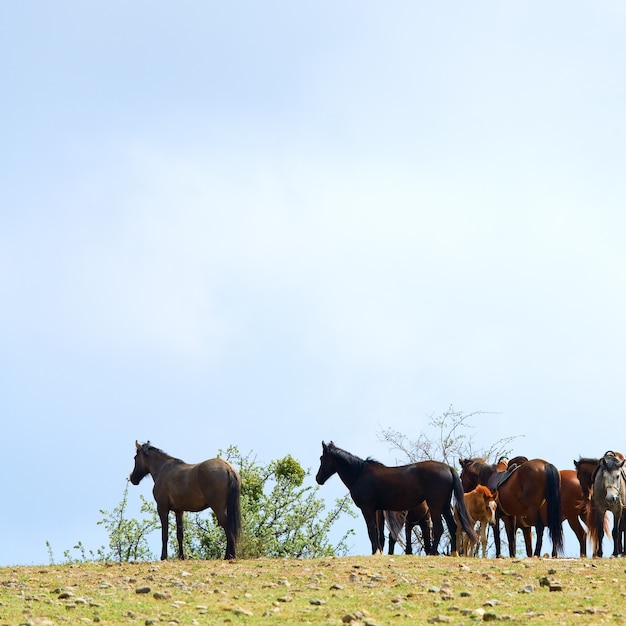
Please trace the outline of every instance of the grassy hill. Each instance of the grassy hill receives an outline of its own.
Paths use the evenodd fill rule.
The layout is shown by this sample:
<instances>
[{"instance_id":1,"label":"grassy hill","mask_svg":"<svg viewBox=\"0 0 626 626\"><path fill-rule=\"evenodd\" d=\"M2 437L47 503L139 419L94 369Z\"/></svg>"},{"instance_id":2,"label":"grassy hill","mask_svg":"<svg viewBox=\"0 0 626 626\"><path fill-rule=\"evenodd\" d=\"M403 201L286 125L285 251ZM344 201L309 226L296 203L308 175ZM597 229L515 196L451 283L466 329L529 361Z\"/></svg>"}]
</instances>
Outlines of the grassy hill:
<instances>
[{"instance_id":1,"label":"grassy hill","mask_svg":"<svg viewBox=\"0 0 626 626\"><path fill-rule=\"evenodd\" d=\"M471 624L481 621L504 620L512 624L580 624L623 623L626 619L626 563L618 559L498 559L473 559L442 557L373 556L308 560L182 561L121 564L86 563L82 564L0 568L0 624L78 624L96 622L107 624L332 624L409 625L432 623Z\"/></svg>"}]
</instances>

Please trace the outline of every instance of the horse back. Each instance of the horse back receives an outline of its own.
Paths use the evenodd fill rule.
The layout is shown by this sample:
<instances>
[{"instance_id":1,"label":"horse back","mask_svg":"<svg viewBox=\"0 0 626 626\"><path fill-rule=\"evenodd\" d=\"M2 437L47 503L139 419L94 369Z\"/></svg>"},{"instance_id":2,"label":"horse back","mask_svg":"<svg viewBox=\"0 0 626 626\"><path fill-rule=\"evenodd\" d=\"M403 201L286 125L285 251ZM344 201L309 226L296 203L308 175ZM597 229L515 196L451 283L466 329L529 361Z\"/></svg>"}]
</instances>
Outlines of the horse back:
<instances>
[{"instance_id":1,"label":"horse back","mask_svg":"<svg viewBox=\"0 0 626 626\"><path fill-rule=\"evenodd\" d=\"M542 459L532 459L520 465L506 481L498 486L498 496L503 510L510 515L526 515L528 510L538 511L546 496L547 473L552 465Z\"/></svg>"},{"instance_id":2,"label":"horse back","mask_svg":"<svg viewBox=\"0 0 626 626\"><path fill-rule=\"evenodd\" d=\"M423 461L413 464L393 467L380 464L372 464L365 469L351 488L351 494L355 504L361 508L372 508L379 510L399 511L412 509L425 500L431 506L436 501L443 499L449 501L453 483L453 478L450 467L444 463L436 461Z\"/></svg>"},{"instance_id":3,"label":"horse back","mask_svg":"<svg viewBox=\"0 0 626 626\"><path fill-rule=\"evenodd\" d=\"M209 507L215 510L220 509L225 509L230 487L233 482L240 484L239 475L232 465L223 459L219 458L214 458L195 464L180 462L171 464L157 479L153 491L157 504L166 504L170 510L198 512Z\"/></svg>"}]
</instances>

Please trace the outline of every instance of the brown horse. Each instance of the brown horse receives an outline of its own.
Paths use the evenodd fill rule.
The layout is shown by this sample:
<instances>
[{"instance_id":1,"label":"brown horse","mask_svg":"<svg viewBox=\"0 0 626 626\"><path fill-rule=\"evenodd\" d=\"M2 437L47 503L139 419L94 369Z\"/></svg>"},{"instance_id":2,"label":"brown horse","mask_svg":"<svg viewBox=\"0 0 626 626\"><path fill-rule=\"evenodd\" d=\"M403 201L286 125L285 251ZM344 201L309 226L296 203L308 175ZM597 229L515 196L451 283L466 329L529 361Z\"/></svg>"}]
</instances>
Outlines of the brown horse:
<instances>
[{"instance_id":1,"label":"brown horse","mask_svg":"<svg viewBox=\"0 0 626 626\"><path fill-rule=\"evenodd\" d=\"M581 489L583 493L583 497L587 500L590 496L593 483L593 476L595 471L599 464L600 460L599 458L581 457L578 461L574 460L574 464Z\"/></svg>"},{"instance_id":2,"label":"brown horse","mask_svg":"<svg viewBox=\"0 0 626 626\"><path fill-rule=\"evenodd\" d=\"M131 484L137 485L147 474L151 474L154 481L153 493L162 527L162 547L161 560L167 560L167 551L169 512L174 511L176 517L179 558L184 560L183 541L183 517L185 511L197 512L211 507L217 518L219 525L225 530L227 542L225 559L234 559L236 555L236 545L241 527L240 496L241 483L239 475L232 465L225 460L218 458L212 459L196 464L189 464L168 455L148 442L141 445L136 441L135 465L130 477Z\"/></svg>"},{"instance_id":3,"label":"brown horse","mask_svg":"<svg viewBox=\"0 0 626 626\"><path fill-rule=\"evenodd\" d=\"M496 522L496 513L497 505L494 494L486 486L478 485L475 489L464 494L465 505L472 520L474 520L474 525L479 524L479 531L480 543L482 550L482 557L486 559L487 549L487 529L489 525L495 526ZM466 536L459 525L457 529L457 539L458 551L460 555L469 556L477 556L478 548L478 544L474 545L469 545ZM455 520L457 514L455 509Z\"/></svg>"},{"instance_id":4,"label":"brown horse","mask_svg":"<svg viewBox=\"0 0 626 626\"><path fill-rule=\"evenodd\" d=\"M579 543L580 557L586 557L586 541L587 533L581 522L586 520L586 500L580 483L575 470L568 469L559 471L561 482L561 517L562 521L566 520L574 533ZM545 526L547 523L547 503L544 502L541 508L541 515ZM541 541L542 537L537 533L538 550L541 551ZM553 547L552 556L557 557L554 545Z\"/></svg>"},{"instance_id":5,"label":"brown horse","mask_svg":"<svg viewBox=\"0 0 626 626\"><path fill-rule=\"evenodd\" d=\"M472 541L477 540L463 500L463 490L457 471L445 463L434 461L424 461L404 466L390 467L371 459L364 460L330 443L321 442L323 450L320 460L320 466L315 479L321 486L336 472L349 490L354 503L360 508L366 523L373 554L382 551L379 530L379 511L408 511L426 500L433 526L433 540L430 554L436 554L443 531L442 515L446 521L451 537L451 552L456 553L456 524L450 507L453 494L459 509L459 520Z\"/></svg>"},{"instance_id":6,"label":"brown horse","mask_svg":"<svg viewBox=\"0 0 626 626\"><path fill-rule=\"evenodd\" d=\"M431 550L431 523L430 514L426 502L422 502L411 510L399 512L395 511L384 511L384 517L389 528L389 543L388 554L393 556L395 545L399 540L399 533L404 525L405 530L405 554L409 555L413 554L412 539L412 534L414 526L419 526L422 533L422 543L426 554L430 554ZM380 544L384 546L384 535Z\"/></svg>"},{"instance_id":7,"label":"brown horse","mask_svg":"<svg viewBox=\"0 0 626 626\"><path fill-rule=\"evenodd\" d=\"M522 520L532 521L536 527L538 538L547 524L556 555L563 552L563 539L561 519L560 475L555 466L541 459L534 459L520 463L512 473L505 473L496 487L497 492L498 514L505 524L511 557L515 557L515 531L518 523ZM486 463L483 458L461 460L461 479L465 491L470 491L481 483L493 490L493 478L496 473L496 466ZM540 511L544 499L547 503L547 521L543 521ZM499 535L494 532L496 540L496 554L500 556ZM535 548L534 556L540 556L540 545ZM532 548L527 544L527 555L532 556Z\"/></svg>"}]
</instances>

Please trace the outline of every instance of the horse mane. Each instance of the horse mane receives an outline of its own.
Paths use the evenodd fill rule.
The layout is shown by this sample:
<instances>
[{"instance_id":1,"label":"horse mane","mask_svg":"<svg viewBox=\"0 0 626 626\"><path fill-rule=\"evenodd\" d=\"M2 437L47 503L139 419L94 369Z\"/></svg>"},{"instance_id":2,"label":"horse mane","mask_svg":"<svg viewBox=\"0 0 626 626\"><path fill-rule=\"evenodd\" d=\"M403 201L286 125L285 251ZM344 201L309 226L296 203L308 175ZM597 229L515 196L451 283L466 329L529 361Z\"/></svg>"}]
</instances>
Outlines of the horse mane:
<instances>
[{"instance_id":1,"label":"horse mane","mask_svg":"<svg viewBox=\"0 0 626 626\"><path fill-rule=\"evenodd\" d=\"M624 460L619 458L615 452L609 451L606 452L601 461L608 471L610 472L618 470L623 464Z\"/></svg>"},{"instance_id":2,"label":"horse mane","mask_svg":"<svg viewBox=\"0 0 626 626\"><path fill-rule=\"evenodd\" d=\"M165 452L161 449L153 445L149 441L141 445L142 451L147 454L148 453L155 453L160 456L165 457L169 460L173 461L177 463L185 463L180 459L172 456Z\"/></svg>"},{"instance_id":3,"label":"horse mane","mask_svg":"<svg viewBox=\"0 0 626 626\"><path fill-rule=\"evenodd\" d=\"M338 447L331 441L327 446L327 450L335 457L339 459L350 468L351 472L356 478L367 464L374 464L383 465L378 462L370 458L365 460L345 450Z\"/></svg>"},{"instance_id":4,"label":"horse mane","mask_svg":"<svg viewBox=\"0 0 626 626\"><path fill-rule=\"evenodd\" d=\"M485 457L475 457L475 458L466 459L465 463L467 464L468 469L475 473L480 474L488 469L491 471L496 471L496 464L490 464Z\"/></svg>"},{"instance_id":5,"label":"horse mane","mask_svg":"<svg viewBox=\"0 0 626 626\"><path fill-rule=\"evenodd\" d=\"M580 464L591 465L597 465L600 461L601 460L597 458L587 457L579 457L579 459L577 462L580 466Z\"/></svg>"}]
</instances>

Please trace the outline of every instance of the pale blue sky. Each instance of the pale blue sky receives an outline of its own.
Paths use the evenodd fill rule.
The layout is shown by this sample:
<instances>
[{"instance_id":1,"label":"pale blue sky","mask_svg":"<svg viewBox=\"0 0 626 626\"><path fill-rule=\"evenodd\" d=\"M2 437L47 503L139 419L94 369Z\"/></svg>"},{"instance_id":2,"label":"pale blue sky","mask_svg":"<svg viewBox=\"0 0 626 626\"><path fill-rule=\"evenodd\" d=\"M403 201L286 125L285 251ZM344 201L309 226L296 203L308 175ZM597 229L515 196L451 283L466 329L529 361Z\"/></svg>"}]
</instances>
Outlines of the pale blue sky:
<instances>
[{"instance_id":1,"label":"pale blue sky","mask_svg":"<svg viewBox=\"0 0 626 626\"><path fill-rule=\"evenodd\" d=\"M622 441L626 342L625 237L626 9L621 2L426 3L422 2L244 2L233 6L212 2L32 2L0 4L0 66L2 77L0 167L0 403L5 510L0 564L47 563L47 539L58 557L78 540L93 550L106 542L98 511L118 504L132 466L135 439L146 440L187 461L199 461L232 444L266 462L290 453L315 474L322 439L393 465L398 460L377 435L387 427L414 437L451 404L463 412L486 411L475 420L478 443L523 434L516 452L571 468L573 458L626 447ZM354 553L367 553L364 523L355 519ZM318 492L330 502L344 491L337 477ZM149 480L129 492L134 504L151 490Z\"/></svg>"}]
</instances>

